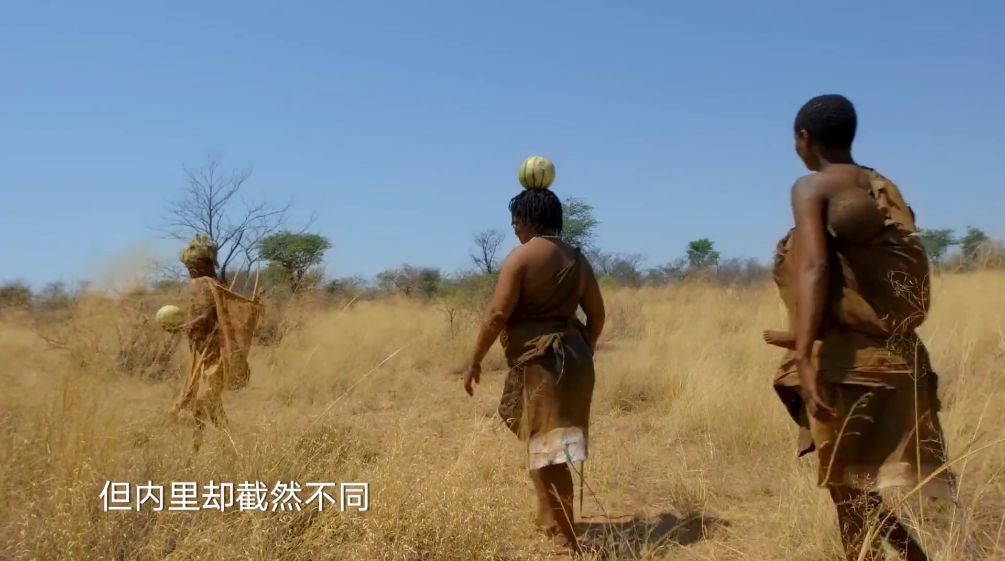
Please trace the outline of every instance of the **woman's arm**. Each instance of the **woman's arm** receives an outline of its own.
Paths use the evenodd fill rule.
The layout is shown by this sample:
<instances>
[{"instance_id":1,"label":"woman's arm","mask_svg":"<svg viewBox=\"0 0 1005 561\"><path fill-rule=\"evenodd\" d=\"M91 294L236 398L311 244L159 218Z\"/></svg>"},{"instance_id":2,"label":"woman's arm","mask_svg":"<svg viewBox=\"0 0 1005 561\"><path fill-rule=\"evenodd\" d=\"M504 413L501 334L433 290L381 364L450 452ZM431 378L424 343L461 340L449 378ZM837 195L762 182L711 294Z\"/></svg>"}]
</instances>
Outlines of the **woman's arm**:
<instances>
[{"instance_id":1,"label":"woman's arm","mask_svg":"<svg viewBox=\"0 0 1005 561\"><path fill-rule=\"evenodd\" d=\"M475 385L480 381L481 363L505 326L517 303L523 278L524 268L521 248L517 248L506 259L500 271L499 278L492 298L486 310L470 361L467 373L464 378L464 386L467 393L473 395Z\"/></svg>"},{"instance_id":2,"label":"woman's arm","mask_svg":"<svg viewBox=\"0 0 1005 561\"><path fill-rule=\"evenodd\" d=\"M588 262L585 262L587 273L586 286L580 304L587 318L586 327L587 342L591 353L595 352L597 343L604 327L606 317L604 303L595 274Z\"/></svg>"},{"instance_id":3,"label":"woman's arm","mask_svg":"<svg viewBox=\"0 0 1005 561\"><path fill-rule=\"evenodd\" d=\"M823 420L834 417L834 410L824 402L820 395L818 385L818 373L812 363L812 349L820 328L827 300L828 280L828 260L826 231L824 221L827 200L817 178L810 176L798 180L792 189L792 207L795 220L796 303L795 354L803 396L810 414Z\"/></svg>"},{"instance_id":4,"label":"woman's arm","mask_svg":"<svg viewBox=\"0 0 1005 561\"><path fill-rule=\"evenodd\" d=\"M216 313L216 306L212 291L206 279L200 278L192 281L193 291L190 312L192 316L188 318L183 327L190 340L201 339L209 335L216 327L217 320Z\"/></svg>"}]
</instances>

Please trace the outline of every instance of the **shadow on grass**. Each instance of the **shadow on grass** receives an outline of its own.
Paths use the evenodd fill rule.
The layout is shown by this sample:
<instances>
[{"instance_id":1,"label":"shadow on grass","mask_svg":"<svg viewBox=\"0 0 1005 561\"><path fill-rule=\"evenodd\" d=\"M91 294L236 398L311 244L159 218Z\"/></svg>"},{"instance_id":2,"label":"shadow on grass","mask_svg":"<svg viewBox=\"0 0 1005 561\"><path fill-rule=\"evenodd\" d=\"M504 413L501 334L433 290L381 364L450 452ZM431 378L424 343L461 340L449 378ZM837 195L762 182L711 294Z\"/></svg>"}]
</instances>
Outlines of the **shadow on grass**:
<instances>
[{"instance_id":1,"label":"shadow on grass","mask_svg":"<svg viewBox=\"0 0 1005 561\"><path fill-rule=\"evenodd\" d=\"M574 524L584 546L597 557L603 559L631 558L635 559L677 545L686 546L706 539L715 528L729 525L726 521L700 513L688 513L681 517L669 512L664 512L653 517L645 518L610 518L598 517Z\"/></svg>"}]
</instances>

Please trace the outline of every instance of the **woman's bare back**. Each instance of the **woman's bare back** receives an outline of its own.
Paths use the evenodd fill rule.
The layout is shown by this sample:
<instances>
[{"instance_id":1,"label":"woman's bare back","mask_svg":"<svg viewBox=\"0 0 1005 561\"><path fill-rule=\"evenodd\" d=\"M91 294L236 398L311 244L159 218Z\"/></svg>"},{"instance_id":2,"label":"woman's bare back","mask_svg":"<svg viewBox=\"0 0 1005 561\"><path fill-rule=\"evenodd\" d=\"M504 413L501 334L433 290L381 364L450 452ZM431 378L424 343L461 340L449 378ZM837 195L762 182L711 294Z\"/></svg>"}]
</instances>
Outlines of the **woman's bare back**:
<instances>
[{"instance_id":1,"label":"woman's bare back","mask_svg":"<svg viewBox=\"0 0 1005 561\"><path fill-rule=\"evenodd\" d=\"M530 308L544 307L553 309L558 315L571 317L575 314L585 289L587 278L587 267L576 267L577 261L585 258L575 249L556 237L538 237L529 241L521 248L524 273L521 289L519 308L526 306ZM557 302L553 299L559 290L567 297L561 298L562 302ZM564 278L569 274L575 274L575 278ZM542 306L547 301L550 305Z\"/></svg>"},{"instance_id":2,"label":"woman's bare back","mask_svg":"<svg viewBox=\"0 0 1005 561\"><path fill-rule=\"evenodd\" d=\"M525 290L531 290L554 283L557 275L563 270L574 264L578 256L578 251L557 237L538 237L529 241L524 248L526 253L524 285Z\"/></svg>"}]
</instances>

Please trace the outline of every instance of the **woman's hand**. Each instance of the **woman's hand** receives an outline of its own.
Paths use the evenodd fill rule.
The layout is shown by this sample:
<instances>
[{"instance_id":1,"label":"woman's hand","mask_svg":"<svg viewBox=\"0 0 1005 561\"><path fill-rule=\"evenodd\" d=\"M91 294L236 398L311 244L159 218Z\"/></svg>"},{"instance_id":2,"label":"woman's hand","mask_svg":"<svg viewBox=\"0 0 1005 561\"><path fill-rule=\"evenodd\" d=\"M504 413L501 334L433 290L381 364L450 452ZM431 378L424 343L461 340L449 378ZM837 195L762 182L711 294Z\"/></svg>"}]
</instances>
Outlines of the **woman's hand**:
<instances>
[{"instance_id":1,"label":"woman's hand","mask_svg":"<svg viewBox=\"0 0 1005 561\"><path fill-rule=\"evenodd\" d=\"M797 362L798 374L802 396L810 416L822 421L830 421L836 418L836 411L824 401L820 393L818 382L819 376L817 371L813 366L810 360L808 359L802 359Z\"/></svg>"},{"instance_id":2,"label":"woman's hand","mask_svg":"<svg viewBox=\"0 0 1005 561\"><path fill-rule=\"evenodd\" d=\"M480 383L480 378L482 370L481 365L473 362L468 368L463 380L465 392L470 396L473 396L475 387Z\"/></svg>"}]
</instances>

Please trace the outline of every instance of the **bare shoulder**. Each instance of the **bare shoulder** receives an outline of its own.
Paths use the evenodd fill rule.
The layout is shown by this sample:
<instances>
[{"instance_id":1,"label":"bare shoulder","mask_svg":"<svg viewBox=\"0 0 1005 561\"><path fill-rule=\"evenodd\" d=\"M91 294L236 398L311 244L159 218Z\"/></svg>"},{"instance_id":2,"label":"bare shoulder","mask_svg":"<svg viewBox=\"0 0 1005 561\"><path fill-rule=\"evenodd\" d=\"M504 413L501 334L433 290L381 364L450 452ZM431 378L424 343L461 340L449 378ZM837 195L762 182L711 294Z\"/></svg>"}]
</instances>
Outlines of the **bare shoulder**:
<instances>
[{"instance_id":1,"label":"bare shoulder","mask_svg":"<svg viewBox=\"0 0 1005 561\"><path fill-rule=\"evenodd\" d=\"M827 182L825 178L821 177L822 174L816 173L803 176L796 180L791 189L791 195L793 200L799 200L821 195L825 190Z\"/></svg>"},{"instance_id":2,"label":"bare shoulder","mask_svg":"<svg viewBox=\"0 0 1005 561\"><path fill-rule=\"evenodd\" d=\"M516 271L524 269L532 255L531 251L529 251L528 244L522 244L511 250L504 260L502 267L507 270Z\"/></svg>"},{"instance_id":3,"label":"bare shoulder","mask_svg":"<svg viewBox=\"0 0 1005 561\"><path fill-rule=\"evenodd\" d=\"M818 190L832 182L833 178L830 174L819 172L805 175L798 178L793 185L792 189L801 191Z\"/></svg>"},{"instance_id":4,"label":"bare shoulder","mask_svg":"<svg viewBox=\"0 0 1005 561\"><path fill-rule=\"evenodd\" d=\"M855 181L846 174L837 172L820 172L800 177L793 185L791 191L793 200L816 198L828 199L837 194L850 188L854 188Z\"/></svg>"}]
</instances>

